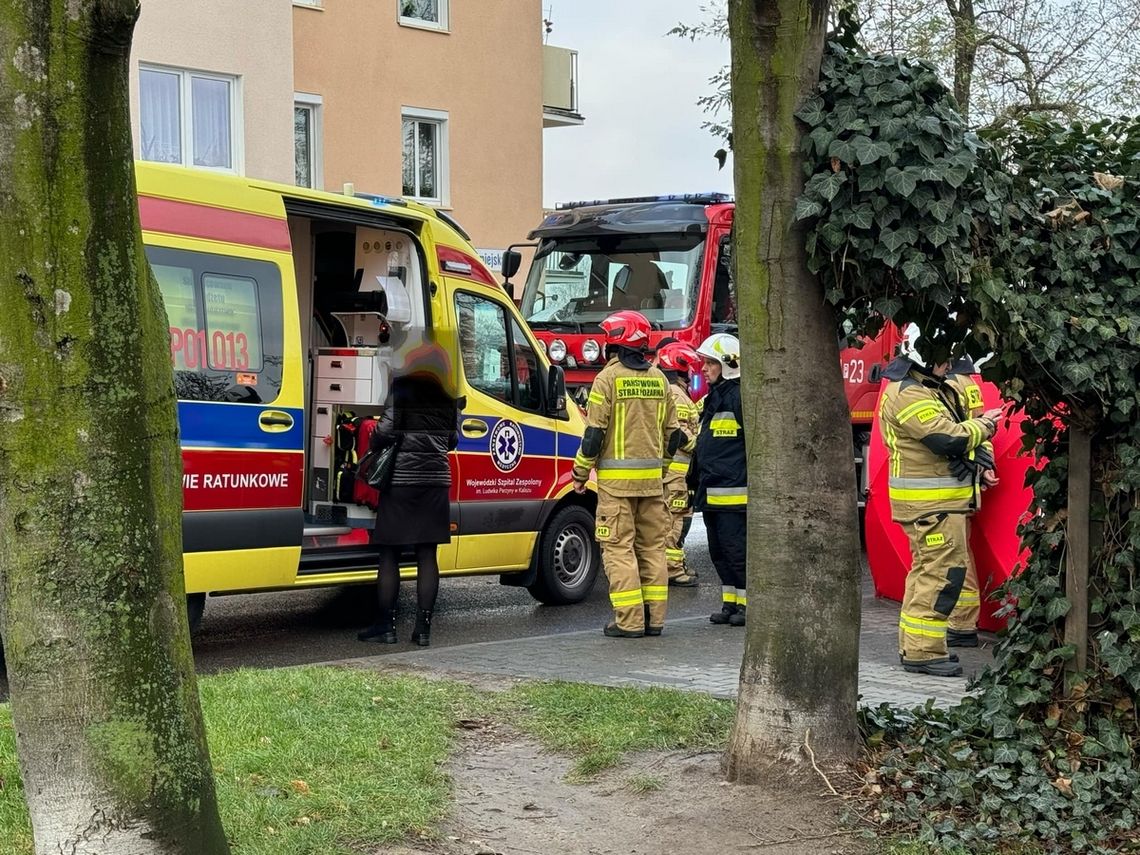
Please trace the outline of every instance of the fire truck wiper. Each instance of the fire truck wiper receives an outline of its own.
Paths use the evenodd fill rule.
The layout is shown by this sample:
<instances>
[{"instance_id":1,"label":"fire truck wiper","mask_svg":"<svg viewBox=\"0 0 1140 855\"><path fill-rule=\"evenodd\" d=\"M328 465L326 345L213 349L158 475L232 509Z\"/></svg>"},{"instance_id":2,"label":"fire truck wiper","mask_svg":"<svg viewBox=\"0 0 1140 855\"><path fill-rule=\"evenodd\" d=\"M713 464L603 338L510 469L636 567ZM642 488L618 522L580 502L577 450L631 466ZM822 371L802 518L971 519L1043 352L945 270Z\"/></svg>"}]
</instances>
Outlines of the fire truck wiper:
<instances>
[{"instance_id":1,"label":"fire truck wiper","mask_svg":"<svg viewBox=\"0 0 1140 855\"><path fill-rule=\"evenodd\" d=\"M579 334L583 333L583 327L581 323L573 321L556 320L529 321L531 328L539 328L549 330L561 329L562 330L572 330Z\"/></svg>"}]
</instances>

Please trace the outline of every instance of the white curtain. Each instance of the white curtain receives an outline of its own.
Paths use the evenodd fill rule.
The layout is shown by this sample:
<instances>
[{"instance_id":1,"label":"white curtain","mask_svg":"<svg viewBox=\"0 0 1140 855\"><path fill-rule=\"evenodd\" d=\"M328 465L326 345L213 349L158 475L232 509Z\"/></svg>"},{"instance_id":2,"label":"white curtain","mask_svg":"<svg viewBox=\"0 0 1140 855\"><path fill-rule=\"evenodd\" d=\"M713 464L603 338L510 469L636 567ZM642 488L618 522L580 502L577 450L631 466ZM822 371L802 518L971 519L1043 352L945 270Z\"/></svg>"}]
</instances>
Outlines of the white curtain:
<instances>
[{"instance_id":1,"label":"white curtain","mask_svg":"<svg viewBox=\"0 0 1140 855\"><path fill-rule=\"evenodd\" d=\"M191 96L193 124L193 164L197 166L232 169L231 116L230 83L223 80L194 76L191 80Z\"/></svg>"},{"instance_id":2,"label":"white curtain","mask_svg":"<svg viewBox=\"0 0 1140 855\"><path fill-rule=\"evenodd\" d=\"M140 69L140 128L141 134L140 147L142 159L167 163L182 163L181 135L180 76L176 73L164 72L146 69Z\"/></svg>"}]
</instances>

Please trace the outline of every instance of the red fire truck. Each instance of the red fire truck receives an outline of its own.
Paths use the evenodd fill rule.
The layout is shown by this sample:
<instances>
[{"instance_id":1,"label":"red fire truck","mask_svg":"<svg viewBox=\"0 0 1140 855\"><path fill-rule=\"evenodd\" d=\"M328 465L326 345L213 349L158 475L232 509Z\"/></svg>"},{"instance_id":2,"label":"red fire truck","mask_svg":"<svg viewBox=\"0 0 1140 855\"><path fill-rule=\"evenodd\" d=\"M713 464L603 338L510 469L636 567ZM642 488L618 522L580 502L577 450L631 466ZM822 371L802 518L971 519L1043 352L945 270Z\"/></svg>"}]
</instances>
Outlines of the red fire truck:
<instances>
[{"instance_id":1,"label":"red fire truck","mask_svg":"<svg viewBox=\"0 0 1140 855\"><path fill-rule=\"evenodd\" d=\"M522 312L553 363L564 367L570 393L583 393L605 361L598 323L615 310L637 309L655 328L654 343L667 335L696 347L712 332L737 332L736 304L730 252L735 205L730 195L710 193L612 199L559 204L528 236L536 250L519 301ZM880 386L881 367L892 357L901 339L896 328L888 327L878 338L840 352L851 420L861 499L865 491L863 463ZM518 271L522 256L511 249L503 255L504 286L513 293L510 277Z\"/></svg>"}]
</instances>

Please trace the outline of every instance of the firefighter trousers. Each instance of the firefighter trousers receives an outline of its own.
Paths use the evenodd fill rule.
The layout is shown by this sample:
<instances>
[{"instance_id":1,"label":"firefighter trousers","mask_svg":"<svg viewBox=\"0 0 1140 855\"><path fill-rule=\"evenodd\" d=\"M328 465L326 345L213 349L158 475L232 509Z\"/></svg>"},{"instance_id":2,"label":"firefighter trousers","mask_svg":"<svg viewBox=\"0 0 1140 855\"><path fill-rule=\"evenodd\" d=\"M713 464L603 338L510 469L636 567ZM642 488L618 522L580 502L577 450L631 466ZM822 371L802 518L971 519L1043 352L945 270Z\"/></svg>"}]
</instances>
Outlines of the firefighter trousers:
<instances>
[{"instance_id":1,"label":"firefighter trousers","mask_svg":"<svg viewBox=\"0 0 1140 855\"><path fill-rule=\"evenodd\" d=\"M948 624L950 630L963 633L973 633L977 631L977 625L980 612L980 591L975 562L969 544L972 525L967 517L966 534L967 541L966 560L966 575L964 584L956 606L949 619Z\"/></svg>"},{"instance_id":2,"label":"firefighter trousers","mask_svg":"<svg viewBox=\"0 0 1140 855\"><path fill-rule=\"evenodd\" d=\"M667 537L665 547L669 580L688 575L685 559L684 542L686 522L691 516L687 487L683 485L679 488L665 487L665 499L670 515L671 527Z\"/></svg>"},{"instance_id":3,"label":"firefighter trousers","mask_svg":"<svg viewBox=\"0 0 1140 855\"><path fill-rule=\"evenodd\" d=\"M659 628L664 625L667 605L668 581L665 553L666 538L670 528L670 516L661 494L645 497L615 496L599 488L596 521L596 538L600 544L617 626L623 630L638 631L646 627Z\"/></svg>"},{"instance_id":4,"label":"firefighter trousers","mask_svg":"<svg viewBox=\"0 0 1140 855\"><path fill-rule=\"evenodd\" d=\"M954 611L966 579L968 559L968 549L966 540L967 518L964 514L940 513L921 518L904 526L909 538L912 557L912 567L907 577L899 624L899 652L905 662L918 662L947 658L947 621Z\"/></svg>"},{"instance_id":5,"label":"firefighter trousers","mask_svg":"<svg viewBox=\"0 0 1140 855\"><path fill-rule=\"evenodd\" d=\"M746 559L747 515L742 511L718 511L704 510L703 517L707 533L710 556L722 584L722 602L726 605L747 606L746 580Z\"/></svg>"}]
</instances>

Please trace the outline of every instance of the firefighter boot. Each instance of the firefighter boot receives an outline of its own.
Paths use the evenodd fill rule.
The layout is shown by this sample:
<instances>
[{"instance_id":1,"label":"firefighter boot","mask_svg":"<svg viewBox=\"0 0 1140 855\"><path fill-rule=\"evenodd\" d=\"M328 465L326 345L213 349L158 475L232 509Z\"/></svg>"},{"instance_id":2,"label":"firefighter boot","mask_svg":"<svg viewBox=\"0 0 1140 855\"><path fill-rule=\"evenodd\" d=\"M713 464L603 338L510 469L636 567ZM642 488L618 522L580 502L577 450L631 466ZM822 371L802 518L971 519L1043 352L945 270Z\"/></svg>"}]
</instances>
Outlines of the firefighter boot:
<instances>
[{"instance_id":1,"label":"firefighter boot","mask_svg":"<svg viewBox=\"0 0 1140 855\"><path fill-rule=\"evenodd\" d=\"M621 628L615 623L609 623L604 628L603 633L606 637L615 638L639 638L647 634L644 630L626 630ZM656 634L661 634L659 629Z\"/></svg>"},{"instance_id":2,"label":"firefighter boot","mask_svg":"<svg viewBox=\"0 0 1140 855\"><path fill-rule=\"evenodd\" d=\"M650 613L650 608L647 602L644 607L645 619L645 636L657 637L661 635L663 630L663 626L655 626L651 624Z\"/></svg>"},{"instance_id":3,"label":"firefighter boot","mask_svg":"<svg viewBox=\"0 0 1140 855\"><path fill-rule=\"evenodd\" d=\"M948 658L944 658L919 661L903 660L903 667L905 672L942 677L957 677L962 676L963 672L962 666L957 662Z\"/></svg>"},{"instance_id":4,"label":"firefighter boot","mask_svg":"<svg viewBox=\"0 0 1140 855\"><path fill-rule=\"evenodd\" d=\"M411 640L415 644L422 647L426 647L430 645L430 639L432 610L418 609Z\"/></svg>"},{"instance_id":5,"label":"firefighter boot","mask_svg":"<svg viewBox=\"0 0 1140 855\"><path fill-rule=\"evenodd\" d=\"M949 629L947 632L947 647L962 647L975 648L979 646L979 639L976 631L964 631Z\"/></svg>"},{"instance_id":6,"label":"firefighter boot","mask_svg":"<svg viewBox=\"0 0 1140 855\"><path fill-rule=\"evenodd\" d=\"M726 625L730 624L731 618L737 613L737 606L733 603L725 602L722 606L721 611L712 614L709 619L711 623L719 625Z\"/></svg>"},{"instance_id":7,"label":"firefighter boot","mask_svg":"<svg viewBox=\"0 0 1140 855\"><path fill-rule=\"evenodd\" d=\"M357 635L358 641L388 644L397 644L397 638L395 630L396 610L382 610L381 618L371 626L361 631Z\"/></svg>"},{"instance_id":8,"label":"firefighter boot","mask_svg":"<svg viewBox=\"0 0 1140 855\"><path fill-rule=\"evenodd\" d=\"M746 606L740 606L738 605L735 613L729 616L728 621L729 625L734 626L744 626L746 622Z\"/></svg>"}]
</instances>

